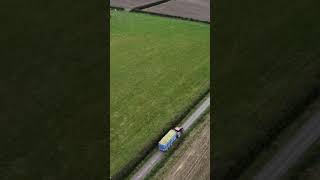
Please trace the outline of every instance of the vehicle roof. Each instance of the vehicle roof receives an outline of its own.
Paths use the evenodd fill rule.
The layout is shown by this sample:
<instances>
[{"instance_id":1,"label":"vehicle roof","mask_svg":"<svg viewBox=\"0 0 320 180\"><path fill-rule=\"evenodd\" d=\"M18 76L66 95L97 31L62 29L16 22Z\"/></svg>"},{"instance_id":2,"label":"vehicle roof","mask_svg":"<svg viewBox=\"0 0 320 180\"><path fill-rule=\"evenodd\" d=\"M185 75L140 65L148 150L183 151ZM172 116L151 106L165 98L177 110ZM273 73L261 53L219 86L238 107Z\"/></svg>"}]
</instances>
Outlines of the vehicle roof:
<instances>
[{"instance_id":1,"label":"vehicle roof","mask_svg":"<svg viewBox=\"0 0 320 180\"><path fill-rule=\"evenodd\" d=\"M180 130L184 128L181 127L175 127L175 130Z\"/></svg>"},{"instance_id":2,"label":"vehicle roof","mask_svg":"<svg viewBox=\"0 0 320 180\"><path fill-rule=\"evenodd\" d=\"M175 131L171 129L160 141L159 144L166 144L170 141L172 137L176 135L176 131Z\"/></svg>"}]
</instances>

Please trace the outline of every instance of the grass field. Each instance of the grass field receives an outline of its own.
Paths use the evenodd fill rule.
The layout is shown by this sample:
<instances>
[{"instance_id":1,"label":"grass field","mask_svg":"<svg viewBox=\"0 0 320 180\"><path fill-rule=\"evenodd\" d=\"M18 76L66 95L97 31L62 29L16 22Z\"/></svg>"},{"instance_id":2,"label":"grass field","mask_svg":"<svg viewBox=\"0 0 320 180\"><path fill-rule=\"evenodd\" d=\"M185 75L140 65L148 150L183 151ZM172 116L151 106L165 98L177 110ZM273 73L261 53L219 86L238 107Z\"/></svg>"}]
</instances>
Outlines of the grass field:
<instances>
[{"instance_id":1,"label":"grass field","mask_svg":"<svg viewBox=\"0 0 320 180\"><path fill-rule=\"evenodd\" d=\"M290 116L303 107L304 101L314 88L319 85L320 54L319 39L320 25L315 19L319 18L318 8L319 4L316 0L300 1L291 1L287 0L279 1L274 0L257 3L251 0L237 2L221 1L217 8L213 10L220 19L215 25L217 27L214 42L214 67L212 80L215 84L215 96L214 109L216 122L212 131L214 139L213 143L214 151L213 157L214 161L214 171L211 176L216 179L236 179L280 129L291 122Z\"/></svg>"},{"instance_id":2,"label":"grass field","mask_svg":"<svg viewBox=\"0 0 320 180\"><path fill-rule=\"evenodd\" d=\"M204 24L147 15L116 11L112 11L111 14L111 85L111 174L116 173L138 154L144 147L148 143L153 140L168 127L168 123L194 99L198 95L209 86L210 63L209 56L209 43L210 39L209 34L210 30L209 25Z\"/></svg>"}]
</instances>

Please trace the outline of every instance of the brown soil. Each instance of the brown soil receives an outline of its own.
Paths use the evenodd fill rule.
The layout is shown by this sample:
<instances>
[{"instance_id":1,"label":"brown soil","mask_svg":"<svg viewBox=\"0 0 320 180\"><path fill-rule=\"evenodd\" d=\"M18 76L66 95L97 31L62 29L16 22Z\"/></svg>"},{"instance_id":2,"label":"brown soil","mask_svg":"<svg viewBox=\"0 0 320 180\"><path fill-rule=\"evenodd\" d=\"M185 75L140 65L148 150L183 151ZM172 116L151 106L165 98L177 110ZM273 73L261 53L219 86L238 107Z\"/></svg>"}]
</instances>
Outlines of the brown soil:
<instances>
[{"instance_id":1,"label":"brown soil","mask_svg":"<svg viewBox=\"0 0 320 180\"><path fill-rule=\"evenodd\" d=\"M121 8L126 9L130 9L141 6L147 4L149 4L160 1L161 0L110 0L110 6L113 7Z\"/></svg>"},{"instance_id":2,"label":"brown soil","mask_svg":"<svg viewBox=\"0 0 320 180\"><path fill-rule=\"evenodd\" d=\"M190 18L190 19L203 21L210 22L210 0L171 0L171 1L147 8L142 11L160 14L173 16L185 18Z\"/></svg>"}]
</instances>

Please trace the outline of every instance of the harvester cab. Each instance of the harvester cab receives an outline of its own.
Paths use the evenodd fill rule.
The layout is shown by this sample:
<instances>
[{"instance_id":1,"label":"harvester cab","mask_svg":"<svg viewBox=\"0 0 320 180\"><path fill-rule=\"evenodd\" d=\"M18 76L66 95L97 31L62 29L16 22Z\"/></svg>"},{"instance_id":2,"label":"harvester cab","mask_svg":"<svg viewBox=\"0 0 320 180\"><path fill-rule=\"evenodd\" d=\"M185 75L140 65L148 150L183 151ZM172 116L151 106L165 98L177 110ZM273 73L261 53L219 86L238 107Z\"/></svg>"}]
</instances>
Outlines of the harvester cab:
<instances>
[{"instance_id":1,"label":"harvester cab","mask_svg":"<svg viewBox=\"0 0 320 180\"><path fill-rule=\"evenodd\" d=\"M175 127L174 129L177 133L177 137L179 138L183 132L184 129L181 127Z\"/></svg>"}]
</instances>

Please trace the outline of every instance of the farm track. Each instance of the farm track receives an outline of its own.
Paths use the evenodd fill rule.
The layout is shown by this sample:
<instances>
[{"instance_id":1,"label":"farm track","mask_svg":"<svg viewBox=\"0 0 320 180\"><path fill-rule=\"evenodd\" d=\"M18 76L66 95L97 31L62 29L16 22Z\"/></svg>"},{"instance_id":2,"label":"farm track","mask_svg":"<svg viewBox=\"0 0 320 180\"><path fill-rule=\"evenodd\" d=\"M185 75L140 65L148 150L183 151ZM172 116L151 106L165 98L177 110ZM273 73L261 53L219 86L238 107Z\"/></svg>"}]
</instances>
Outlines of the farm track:
<instances>
[{"instance_id":1,"label":"farm track","mask_svg":"<svg viewBox=\"0 0 320 180\"><path fill-rule=\"evenodd\" d=\"M288 143L283 146L274 156L257 174L253 179L256 180L265 180L263 179L275 180L279 179L286 173L288 169L294 165L307 149L315 143L320 137L320 111L314 114L298 131L288 142Z\"/></svg>"},{"instance_id":2,"label":"farm track","mask_svg":"<svg viewBox=\"0 0 320 180\"><path fill-rule=\"evenodd\" d=\"M144 164L133 176L131 179L134 180L140 180L145 178L151 171L164 157L164 153L158 151L152 155ZM183 123L182 127L187 131L194 122L196 122L207 109L210 105L210 94L201 104L192 114L193 115L189 116L187 120Z\"/></svg>"},{"instance_id":3,"label":"farm track","mask_svg":"<svg viewBox=\"0 0 320 180\"><path fill-rule=\"evenodd\" d=\"M159 178L155 175L156 179L186 179L193 180L193 179L202 180L210 179L210 116L207 116L204 122L200 124L199 123L200 127L196 129L188 137L174 154L173 158L177 157L177 159L173 159L169 165L168 169L164 169L164 172L159 172ZM161 174L164 173L164 175Z\"/></svg>"}]
</instances>

